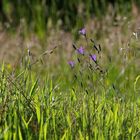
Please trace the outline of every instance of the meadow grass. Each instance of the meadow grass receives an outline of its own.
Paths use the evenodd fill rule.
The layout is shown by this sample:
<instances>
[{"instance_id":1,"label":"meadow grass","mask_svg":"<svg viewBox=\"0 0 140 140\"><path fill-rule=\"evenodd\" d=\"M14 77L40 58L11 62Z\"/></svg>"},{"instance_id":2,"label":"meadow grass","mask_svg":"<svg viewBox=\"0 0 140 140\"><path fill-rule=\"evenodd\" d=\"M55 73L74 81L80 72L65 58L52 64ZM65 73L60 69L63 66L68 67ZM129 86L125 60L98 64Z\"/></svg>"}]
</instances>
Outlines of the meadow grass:
<instances>
[{"instance_id":1,"label":"meadow grass","mask_svg":"<svg viewBox=\"0 0 140 140\"><path fill-rule=\"evenodd\" d=\"M47 29L48 31L48 28L61 28L66 30L67 31L71 31L75 26L75 28L79 28L79 26L83 26L83 25L88 19L93 18L97 18L102 19L107 13L108 15L109 7L112 7L113 11L112 13L115 19L118 14L124 15L128 15L131 13L133 5L137 5L138 8L140 4L140 0L133 0L135 1L127 0L120 0L116 1L110 0L85 0L87 1L80 0L74 1L76 0L66 1L68 2L57 0L52 1L42 0L43 1L37 0L33 0L27 1L29 0L21 1L12 1L6 0L1 2L3 2L3 8L2 6L3 11L7 18L6 22L10 23L9 24L8 27L11 26L16 28L17 26L21 24L21 23L23 19L28 26L28 30L33 31L42 39L45 35ZM10 30L13 28L9 28Z\"/></svg>"},{"instance_id":2,"label":"meadow grass","mask_svg":"<svg viewBox=\"0 0 140 140\"><path fill-rule=\"evenodd\" d=\"M139 86L140 80L138 60L139 55L137 43L139 40L137 32L132 34L132 41L129 40L128 45L124 48L120 46L113 50L111 57L108 56L106 50L94 40L88 36L88 34L84 32L80 32L82 41L86 43L81 48L78 44L74 42L71 60L75 64L69 63L62 54L61 62L52 67L50 66L46 68L40 66L42 61L40 56L32 65L30 50L27 51L19 66L14 71L5 64L1 64L0 77L0 139L8 140L11 139L47 139L54 140L59 139L64 140L75 139L86 140L84 139L107 140L134 140L140 140L140 101L139 94L140 90ZM46 52L45 56L54 52L52 51L58 51L54 49Z\"/></svg>"}]
</instances>

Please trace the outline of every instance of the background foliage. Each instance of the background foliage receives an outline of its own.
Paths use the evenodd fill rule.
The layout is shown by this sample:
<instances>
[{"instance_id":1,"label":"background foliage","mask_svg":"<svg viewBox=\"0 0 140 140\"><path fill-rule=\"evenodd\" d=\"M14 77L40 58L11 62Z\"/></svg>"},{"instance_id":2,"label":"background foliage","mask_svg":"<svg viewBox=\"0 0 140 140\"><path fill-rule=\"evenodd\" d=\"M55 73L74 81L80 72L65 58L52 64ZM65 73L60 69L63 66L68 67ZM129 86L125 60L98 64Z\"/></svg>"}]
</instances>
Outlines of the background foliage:
<instances>
[{"instance_id":1,"label":"background foliage","mask_svg":"<svg viewBox=\"0 0 140 140\"><path fill-rule=\"evenodd\" d=\"M39 32L39 30L43 30L52 25L63 27L63 29L68 30L72 29L73 27L81 25L84 21L90 17L99 17L97 18L103 17L106 13L108 9L109 5L112 5L114 10L114 16L118 13L125 14L130 12L132 7L132 3L136 3L136 5L140 6L140 0L134 0L136 1L128 0L116 0L118 1L112 0L72 0L68 1L54 0L23 0L17 0L13 1L7 0L2 0L3 8L2 8L9 22L10 22L15 26L17 26L20 22L22 18L24 18L31 29L35 29L35 31Z\"/></svg>"}]
</instances>

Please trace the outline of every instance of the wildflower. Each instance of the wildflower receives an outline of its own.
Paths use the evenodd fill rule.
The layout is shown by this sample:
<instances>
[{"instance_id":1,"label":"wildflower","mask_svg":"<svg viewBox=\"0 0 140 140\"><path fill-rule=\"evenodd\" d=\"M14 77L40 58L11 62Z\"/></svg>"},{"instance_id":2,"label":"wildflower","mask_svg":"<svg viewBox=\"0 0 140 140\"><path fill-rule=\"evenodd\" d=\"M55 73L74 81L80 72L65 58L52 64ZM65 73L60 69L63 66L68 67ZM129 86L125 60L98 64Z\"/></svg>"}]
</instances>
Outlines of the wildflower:
<instances>
[{"instance_id":1,"label":"wildflower","mask_svg":"<svg viewBox=\"0 0 140 140\"><path fill-rule=\"evenodd\" d=\"M97 61L97 58L95 54L91 55L90 54L90 58L95 62Z\"/></svg>"},{"instance_id":2,"label":"wildflower","mask_svg":"<svg viewBox=\"0 0 140 140\"><path fill-rule=\"evenodd\" d=\"M85 28L81 28L83 29L79 30L79 34L84 35L85 37L86 33L86 29Z\"/></svg>"},{"instance_id":3,"label":"wildflower","mask_svg":"<svg viewBox=\"0 0 140 140\"><path fill-rule=\"evenodd\" d=\"M77 51L78 53L83 55L84 53L84 49L81 45L81 47L77 49Z\"/></svg>"},{"instance_id":4,"label":"wildflower","mask_svg":"<svg viewBox=\"0 0 140 140\"><path fill-rule=\"evenodd\" d=\"M74 61L69 61L68 64L69 64L71 68L73 68L75 64L74 65Z\"/></svg>"}]
</instances>

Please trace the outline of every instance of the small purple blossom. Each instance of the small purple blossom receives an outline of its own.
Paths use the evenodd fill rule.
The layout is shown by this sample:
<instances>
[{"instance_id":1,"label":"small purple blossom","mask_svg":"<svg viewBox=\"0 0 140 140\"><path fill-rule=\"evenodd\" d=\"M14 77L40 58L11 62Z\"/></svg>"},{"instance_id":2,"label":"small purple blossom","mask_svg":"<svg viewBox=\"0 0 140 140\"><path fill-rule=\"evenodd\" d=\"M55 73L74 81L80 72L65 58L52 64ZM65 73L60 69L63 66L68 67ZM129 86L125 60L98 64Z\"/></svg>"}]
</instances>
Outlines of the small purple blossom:
<instances>
[{"instance_id":1,"label":"small purple blossom","mask_svg":"<svg viewBox=\"0 0 140 140\"><path fill-rule=\"evenodd\" d=\"M91 54L93 55L90 55L90 57L95 63L97 60L97 58L95 54Z\"/></svg>"},{"instance_id":2,"label":"small purple blossom","mask_svg":"<svg viewBox=\"0 0 140 140\"><path fill-rule=\"evenodd\" d=\"M83 55L84 53L84 49L81 45L81 47L77 49L77 51L78 53Z\"/></svg>"},{"instance_id":3,"label":"small purple blossom","mask_svg":"<svg viewBox=\"0 0 140 140\"><path fill-rule=\"evenodd\" d=\"M85 28L81 28L83 29L79 30L79 34L84 35L85 37L86 33L86 29Z\"/></svg>"},{"instance_id":4,"label":"small purple blossom","mask_svg":"<svg viewBox=\"0 0 140 140\"><path fill-rule=\"evenodd\" d=\"M69 61L68 64L69 64L71 68L73 68L75 64L74 61Z\"/></svg>"}]
</instances>

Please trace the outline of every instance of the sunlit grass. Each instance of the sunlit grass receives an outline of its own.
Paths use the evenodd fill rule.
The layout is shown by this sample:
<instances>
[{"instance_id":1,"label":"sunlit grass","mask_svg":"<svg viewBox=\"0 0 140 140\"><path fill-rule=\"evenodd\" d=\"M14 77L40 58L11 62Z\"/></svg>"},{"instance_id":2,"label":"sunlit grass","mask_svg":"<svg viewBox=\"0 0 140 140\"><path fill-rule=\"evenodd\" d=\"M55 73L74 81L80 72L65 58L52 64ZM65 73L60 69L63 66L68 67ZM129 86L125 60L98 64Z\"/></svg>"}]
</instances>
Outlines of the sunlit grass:
<instances>
[{"instance_id":1,"label":"sunlit grass","mask_svg":"<svg viewBox=\"0 0 140 140\"><path fill-rule=\"evenodd\" d=\"M47 139L63 139L93 139L97 140L108 139L116 140L121 139L135 139L140 140L140 116L139 81L140 81L138 61L139 53L137 50L137 38L134 36L128 46L117 46L113 48L111 56L101 43L101 54L98 54L97 50L94 48L88 50L91 54L96 54L97 58L92 60L92 59L85 55L83 57L83 51L76 50L72 51L71 59L77 64L74 68L69 66L68 61L65 56L67 54L62 54L60 61L54 65L51 64L51 60L56 59L55 56L58 51L63 52L59 47L53 50L47 51L45 55L47 55L49 60L49 65L44 65L43 59L44 53L39 56L35 60L32 64L30 50L25 50L25 55L20 64L13 72L12 68L6 64L1 64L0 77L0 139ZM86 51L86 47L87 43L83 44L83 35L81 43L85 47L84 51ZM75 45L79 50L79 44ZM88 43L88 44L93 46L92 42ZM80 60L80 65L79 63L77 59L78 57ZM88 64L92 65L91 70ZM96 59L98 65L96 65ZM98 43L96 44L98 48ZM90 35L86 37L90 37Z\"/></svg>"}]
</instances>

